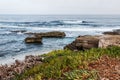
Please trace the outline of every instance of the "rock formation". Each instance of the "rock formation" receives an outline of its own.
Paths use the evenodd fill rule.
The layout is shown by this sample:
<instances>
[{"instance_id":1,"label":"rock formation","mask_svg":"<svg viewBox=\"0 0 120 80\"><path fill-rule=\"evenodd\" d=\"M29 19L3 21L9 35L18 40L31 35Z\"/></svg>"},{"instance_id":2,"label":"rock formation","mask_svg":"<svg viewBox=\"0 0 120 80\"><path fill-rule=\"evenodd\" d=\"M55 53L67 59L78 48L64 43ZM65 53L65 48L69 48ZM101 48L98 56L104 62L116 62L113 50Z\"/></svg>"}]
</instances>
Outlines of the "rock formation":
<instances>
[{"instance_id":1,"label":"rock formation","mask_svg":"<svg viewBox=\"0 0 120 80\"><path fill-rule=\"evenodd\" d=\"M54 31L53 32L39 33L33 33L29 32L31 33L25 33L31 36L33 37L29 37L25 38L25 42L28 43L42 43L42 39L43 37L52 38L62 38L66 36L64 32Z\"/></svg>"},{"instance_id":2,"label":"rock formation","mask_svg":"<svg viewBox=\"0 0 120 80\"><path fill-rule=\"evenodd\" d=\"M42 37L27 37L25 40L26 43L42 43Z\"/></svg>"},{"instance_id":3,"label":"rock formation","mask_svg":"<svg viewBox=\"0 0 120 80\"><path fill-rule=\"evenodd\" d=\"M57 38L61 38L66 36L64 32L54 31L50 32L42 33L33 33L29 32L31 33L26 33L26 34L35 36L36 37L44 37Z\"/></svg>"},{"instance_id":4,"label":"rock formation","mask_svg":"<svg viewBox=\"0 0 120 80\"><path fill-rule=\"evenodd\" d=\"M66 48L73 50L84 50L92 48L97 48L98 47L98 43L99 41L98 36L91 36L87 35L85 36L81 36L77 37L75 41L74 41L70 44L69 44L63 48L67 49Z\"/></svg>"},{"instance_id":5,"label":"rock formation","mask_svg":"<svg viewBox=\"0 0 120 80\"><path fill-rule=\"evenodd\" d=\"M104 48L111 46L120 46L120 35L102 35L100 36L81 36L77 37L75 41L72 42L72 43L65 46L64 49L67 49L65 48L72 50L76 50L74 51L79 50L84 50L94 48L99 48L97 47Z\"/></svg>"},{"instance_id":6,"label":"rock formation","mask_svg":"<svg viewBox=\"0 0 120 80\"><path fill-rule=\"evenodd\" d=\"M99 42L98 47L103 48L105 48L111 46L120 46L120 35L103 35L105 36L100 36L99 38Z\"/></svg>"},{"instance_id":7,"label":"rock formation","mask_svg":"<svg viewBox=\"0 0 120 80\"><path fill-rule=\"evenodd\" d=\"M102 34L107 35L119 35L119 33L117 32L105 32Z\"/></svg>"}]
</instances>

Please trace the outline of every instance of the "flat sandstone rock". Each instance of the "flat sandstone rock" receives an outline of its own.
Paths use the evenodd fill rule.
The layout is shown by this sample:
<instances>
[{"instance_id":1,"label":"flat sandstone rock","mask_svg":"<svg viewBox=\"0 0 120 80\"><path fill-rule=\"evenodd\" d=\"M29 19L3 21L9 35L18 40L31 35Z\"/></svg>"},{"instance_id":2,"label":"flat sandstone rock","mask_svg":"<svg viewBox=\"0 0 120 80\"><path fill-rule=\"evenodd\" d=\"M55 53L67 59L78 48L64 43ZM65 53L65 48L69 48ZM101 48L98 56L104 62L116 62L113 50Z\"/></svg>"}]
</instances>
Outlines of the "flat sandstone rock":
<instances>
[{"instance_id":1,"label":"flat sandstone rock","mask_svg":"<svg viewBox=\"0 0 120 80\"><path fill-rule=\"evenodd\" d=\"M53 31L51 32L39 33L32 33L30 32L25 34L36 36L34 37L42 37L55 38L61 38L66 36L67 35L63 32L57 31Z\"/></svg>"},{"instance_id":2,"label":"flat sandstone rock","mask_svg":"<svg viewBox=\"0 0 120 80\"><path fill-rule=\"evenodd\" d=\"M99 40L99 44L98 47L103 48L105 48L111 46L120 46L120 35L102 35L104 36L100 36Z\"/></svg>"}]
</instances>

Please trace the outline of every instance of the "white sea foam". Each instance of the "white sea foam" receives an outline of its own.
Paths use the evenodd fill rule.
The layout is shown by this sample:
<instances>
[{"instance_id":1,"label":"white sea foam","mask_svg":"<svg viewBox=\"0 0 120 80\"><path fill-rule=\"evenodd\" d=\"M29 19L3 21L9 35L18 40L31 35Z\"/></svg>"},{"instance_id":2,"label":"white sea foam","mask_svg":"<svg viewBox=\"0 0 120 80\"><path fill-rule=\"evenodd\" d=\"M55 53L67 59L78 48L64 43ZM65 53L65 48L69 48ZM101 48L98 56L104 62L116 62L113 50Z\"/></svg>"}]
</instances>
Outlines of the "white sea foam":
<instances>
[{"instance_id":1,"label":"white sea foam","mask_svg":"<svg viewBox=\"0 0 120 80\"><path fill-rule=\"evenodd\" d=\"M7 28L7 27L11 29L13 28L14 30L14 28L17 29L24 29L30 31L36 32L37 31L58 31L71 32L95 32L93 33L100 32L111 31L116 29L120 29L120 26L108 27L97 27L83 26L78 26L76 27L72 26L74 27L68 26L67 27L65 26L50 27L45 27L47 26L43 27L30 27L16 26L2 26L3 29L4 27ZM7 33L5 34L7 34L11 33L7 31ZM24 33L18 33L16 34L20 34L20 35ZM72 35L72 34L71 33L71 35Z\"/></svg>"},{"instance_id":2,"label":"white sea foam","mask_svg":"<svg viewBox=\"0 0 120 80\"><path fill-rule=\"evenodd\" d=\"M34 30L32 31L36 30L34 31L39 30L53 31L101 31L101 32L114 30L115 29L120 29L120 26L110 27L93 27L85 26L71 27L60 27L62 26L58 27L29 27L15 26L0 26L2 28L8 28L6 27L10 28L14 28L21 29Z\"/></svg>"},{"instance_id":3,"label":"white sea foam","mask_svg":"<svg viewBox=\"0 0 120 80\"><path fill-rule=\"evenodd\" d=\"M18 60L23 61L25 58L25 56L30 55L34 55L35 56L43 54L50 52L51 51L43 51L42 53L39 51L35 51L37 52L33 52L23 53L18 55L12 56L11 55L9 56L4 57L0 58L0 65L3 65L8 64L9 65L15 62L15 60Z\"/></svg>"},{"instance_id":4,"label":"white sea foam","mask_svg":"<svg viewBox=\"0 0 120 80\"><path fill-rule=\"evenodd\" d=\"M21 26L20 27L18 26L2 26L4 25L0 26L0 28L26 28Z\"/></svg>"},{"instance_id":5,"label":"white sea foam","mask_svg":"<svg viewBox=\"0 0 120 80\"><path fill-rule=\"evenodd\" d=\"M10 34L11 32L10 31L2 32L4 31L0 32L0 34Z\"/></svg>"},{"instance_id":6,"label":"white sea foam","mask_svg":"<svg viewBox=\"0 0 120 80\"><path fill-rule=\"evenodd\" d=\"M40 30L53 31L101 31L101 32L114 30L115 29L120 29L119 25L118 27L78 27L74 28L76 27L66 28L55 27L57 28L53 27L55 28L47 28L33 27L29 27L28 29L36 30Z\"/></svg>"},{"instance_id":7,"label":"white sea foam","mask_svg":"<svg viewBox=\"0 0 120 80\"><path fill-rule=\"evenodd\" d=\"M25 34L21 32L20 32L16 33L20 35Z\"/></svg>"},{"instance_id":8,"label":"white sea foam","mask_svg":"<svg viewBox=\"0 0 120 80\"><path fill-rule=\"evenodd\" d=\"M75 20L73 20L69 21L71 20L66 21L68 20L62 22L65 24L79 24L83 23L83 21Z\"/></svg>"}]
</instances>

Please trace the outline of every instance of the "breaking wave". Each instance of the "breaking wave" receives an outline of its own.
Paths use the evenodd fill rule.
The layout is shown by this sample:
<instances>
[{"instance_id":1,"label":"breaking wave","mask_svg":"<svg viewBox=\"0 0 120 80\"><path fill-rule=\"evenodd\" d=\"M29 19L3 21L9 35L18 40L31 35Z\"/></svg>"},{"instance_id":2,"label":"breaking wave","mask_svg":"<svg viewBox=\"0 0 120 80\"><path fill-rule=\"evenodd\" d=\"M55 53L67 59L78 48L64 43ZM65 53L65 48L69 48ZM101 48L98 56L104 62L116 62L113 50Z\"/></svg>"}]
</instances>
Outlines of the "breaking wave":
<instances>
[{"instance_id":1,"label":"breaking wave","mask_svg":"<svg viewBox=\"0 0 120 80\"><path fill-rule=\"evenodd\" d=\"M87 21L75 20L55 20L57 21L52 21L38 22L0 22L0 24L6 25L17 26L51 26L64 25L82 25L92 23L94 22Z\"/></svg>"}]
</instances>

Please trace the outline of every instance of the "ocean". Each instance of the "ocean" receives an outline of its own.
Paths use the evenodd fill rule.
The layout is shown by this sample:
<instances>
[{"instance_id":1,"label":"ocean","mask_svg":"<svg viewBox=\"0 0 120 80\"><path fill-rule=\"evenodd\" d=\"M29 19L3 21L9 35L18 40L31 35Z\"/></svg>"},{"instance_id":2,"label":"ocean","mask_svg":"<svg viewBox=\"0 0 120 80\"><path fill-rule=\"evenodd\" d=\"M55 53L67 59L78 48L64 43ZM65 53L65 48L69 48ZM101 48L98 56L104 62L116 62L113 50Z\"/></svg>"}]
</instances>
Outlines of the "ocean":
<instances>
[{"instance_id":1,"label":"ocean","mask_svg":"<svg viewBox=\"0 0 120 80\"><path fill-rule=\"evenodd\" d=\"M120 15L0 15L0 64L6 64L14 62L15 59L23 60L26 55L37 55L46 53L53 50L63 49L64 46L72 42L77 36L82 35L102 35L103 32L107 31L111 31L116 29L120 29ZM26 44L24 41L24 40L28 35L25 34L20 32L14 32L12 31L23 30L24 30L28 32L42 32L57 31L61 31L66 33L66 37L64 38L43 38L43 44Z\"/></svg>"}]
</instances>

